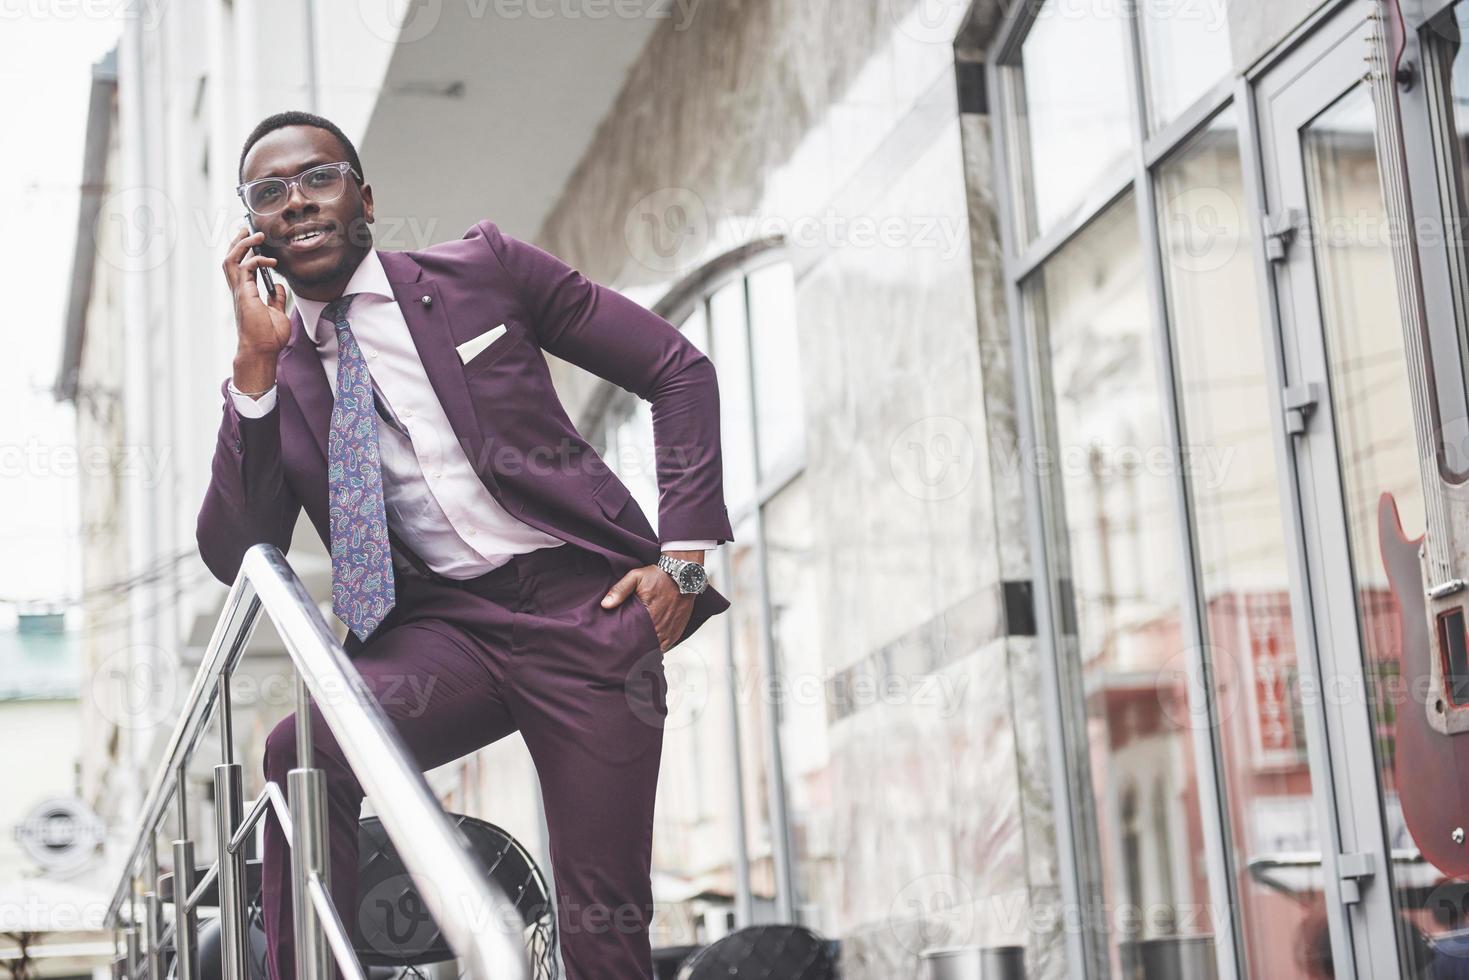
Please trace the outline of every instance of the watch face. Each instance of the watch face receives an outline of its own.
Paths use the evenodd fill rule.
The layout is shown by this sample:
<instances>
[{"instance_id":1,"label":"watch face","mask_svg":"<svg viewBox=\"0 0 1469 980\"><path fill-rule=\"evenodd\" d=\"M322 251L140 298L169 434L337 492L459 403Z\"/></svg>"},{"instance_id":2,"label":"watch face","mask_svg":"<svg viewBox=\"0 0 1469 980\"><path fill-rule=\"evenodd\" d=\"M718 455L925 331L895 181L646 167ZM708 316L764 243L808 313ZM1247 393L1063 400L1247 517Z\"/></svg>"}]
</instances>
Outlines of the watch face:
<instances>
[{"instance_id":1,"label":"watch face","mask_svg":"<svg viewBox=\"0 0 1469 980\"><path fill-rule=\"evenodd\" d=\"M680 575L680 589L684 592L697 592L702 589L706 578L705 570L700 564L690 562L682 569Z\"/></svg>"}]
</instances>

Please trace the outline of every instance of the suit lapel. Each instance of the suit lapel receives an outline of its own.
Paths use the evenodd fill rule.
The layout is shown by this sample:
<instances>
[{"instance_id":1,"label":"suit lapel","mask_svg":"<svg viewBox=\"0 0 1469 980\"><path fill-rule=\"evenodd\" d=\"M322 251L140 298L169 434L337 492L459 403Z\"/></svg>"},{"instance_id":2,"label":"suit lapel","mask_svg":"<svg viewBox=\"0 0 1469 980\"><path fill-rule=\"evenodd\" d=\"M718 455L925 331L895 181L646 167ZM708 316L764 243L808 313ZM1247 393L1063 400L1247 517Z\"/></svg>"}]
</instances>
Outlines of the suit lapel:
<instances>
[{"instance_id":1,"label":"suit lapel","mask_svg":"<svg viewBox=\"0 0 1469 980\"><path fill-rule=\"evenodd\" d=\"M453 339L437 280L423 275L420 266L406 251L381 251L377 252L430 383L447 416L456 437L477 474L492 492L499 489L489 468L482 465L483 437ZM325 460L334 396L314 346L306 333L299 309L292 312L292 334L279 370Z\"/></svg>"}]
</instances>

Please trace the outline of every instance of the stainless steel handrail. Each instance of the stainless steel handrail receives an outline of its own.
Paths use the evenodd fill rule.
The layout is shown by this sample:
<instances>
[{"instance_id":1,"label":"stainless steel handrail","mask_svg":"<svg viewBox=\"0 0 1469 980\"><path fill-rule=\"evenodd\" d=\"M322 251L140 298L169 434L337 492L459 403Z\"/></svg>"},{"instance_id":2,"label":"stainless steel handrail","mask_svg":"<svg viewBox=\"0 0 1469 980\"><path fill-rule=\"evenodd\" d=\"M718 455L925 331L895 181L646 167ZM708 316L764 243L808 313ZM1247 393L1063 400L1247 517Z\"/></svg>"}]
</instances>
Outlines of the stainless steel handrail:
<instances>
[{"instance_id":1,"label":"stainless steel handrail","mask_svg":"<svg viewBox=\"0 0 1469 980\"><path fill-rule=\"evenodd\" d=\"M407 749L279 549L259 543L247 550L160 764L146 794L133 842L106 914L105 926L125 932L125 975L134 978L144 956L150 980L161 978L158 942L162 904L157 897L157 837L170 802L177 800L181 839L174 842L175 937L179 980L195 980L193 902L204 881L195 882L186 817L184 771L218 705L223 764L214 767L218 858L206 874L218 876L224 974L227 980L245 980L243 808L239 790L242 767L234 761L229 681L264 608L284 642L297 674L297 717L304 720L309 697L316 704L449 945L475 980L527 980L529 974L519 912L477 864L462 836L445 815ZM337 922L324 918L318 905L329 895L324 836L324 774L311 766L310 724L297 723L299 768L291 771L289 792L298 978L325 980L329 954L349 977L362 976ZM144 891L143 939L140 947L136 881L144 857L150 878ZM279 787L269 786L251 809L252 824L279 795Z\"/></svg>"}]
</instances>

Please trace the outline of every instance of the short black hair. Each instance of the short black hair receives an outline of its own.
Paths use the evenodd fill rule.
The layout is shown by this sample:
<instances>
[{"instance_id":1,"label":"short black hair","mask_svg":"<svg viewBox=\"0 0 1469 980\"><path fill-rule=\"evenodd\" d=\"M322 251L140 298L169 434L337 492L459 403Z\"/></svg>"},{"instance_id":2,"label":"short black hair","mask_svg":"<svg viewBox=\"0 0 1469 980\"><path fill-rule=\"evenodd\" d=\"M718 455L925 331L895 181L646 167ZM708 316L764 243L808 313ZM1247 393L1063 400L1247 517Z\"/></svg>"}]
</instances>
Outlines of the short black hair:
<instances>
[{"instance_id":1,"label":"short black hair","mask_svg":"<svg viewBox=\"0 0 1469 980\"><path fill-rule=\"evenodd\" d=\"M270 115L258 123L246 139L240 155L237 179L240 184L244 182L243 165L250 149L265 135L277 129L297 125L313 126L327 131L336 138L344 149L350 162L361 180L365 183L365 175L355 146L336 124L318 114L297 110L287 110Z\"/></svg>"}]
</instances>

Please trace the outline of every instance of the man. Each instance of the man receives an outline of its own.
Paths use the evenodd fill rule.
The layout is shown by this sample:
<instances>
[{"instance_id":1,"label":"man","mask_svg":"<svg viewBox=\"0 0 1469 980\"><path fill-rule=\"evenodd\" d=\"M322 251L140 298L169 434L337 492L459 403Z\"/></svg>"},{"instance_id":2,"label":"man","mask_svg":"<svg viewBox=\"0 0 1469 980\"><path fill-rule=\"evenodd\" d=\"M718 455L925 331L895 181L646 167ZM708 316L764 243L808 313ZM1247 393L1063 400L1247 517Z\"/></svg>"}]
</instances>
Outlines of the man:
<instances>
[{"instance_id":1,"label":"man","mask_svg":"<svg viewBox=\"0 0 1469 980\"><path fill-rule=\"evenodd\" d=\"M237 234L222 265L234 298L238 344L196 536L202 558L216 578L231 583L249 546L266 540L285 550L302 507L332 555L333 610L350 628L344 647L423 770L441 765L519 729L536 765L548 823L563 960L569 980L645 980L653 975L649 942L651 829L666 707L662 654L729 605L702 574L705 551L733 537L723 500L716 377L711 363L668 322L483 219L458 240L407 252L372 248L373 197L354 147L335 125L316 115L289 111L262 120L244 144L239 188L257 232ZM555 394L543 349L652 401L661 542L625 486L573 426ZM315 764L326 772L333 899L345 923L356 928L357 825L363 793L316 709L312 710ZM273 815L267 818L262 901L273 977L295 976L287 841ZM265 775L283 786L296 761L294 715L266 738ZM282 284L265 303L255 282L262 268L286 279L297 299L289 318Z\"/></svg>"}]
</instances>

